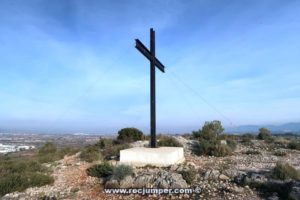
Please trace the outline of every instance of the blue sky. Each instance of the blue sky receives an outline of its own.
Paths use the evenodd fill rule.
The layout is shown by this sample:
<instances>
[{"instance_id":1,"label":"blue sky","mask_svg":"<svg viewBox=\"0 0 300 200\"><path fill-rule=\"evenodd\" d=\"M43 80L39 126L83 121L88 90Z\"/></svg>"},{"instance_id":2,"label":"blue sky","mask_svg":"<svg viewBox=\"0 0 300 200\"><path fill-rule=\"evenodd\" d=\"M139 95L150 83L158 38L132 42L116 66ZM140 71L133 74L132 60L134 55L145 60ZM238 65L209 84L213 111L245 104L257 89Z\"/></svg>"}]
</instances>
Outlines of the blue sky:
<instances>
[{"instance_id":1,"label":"blue sky","mask_svg":"<svg viewBox=\"0 0 300 200\"><path fill-rule=\"evenodd\" d=\"M0 0L0 129L19 130L42 132L80 132L113 133L124 127L133 126L149 133L149 63L134 47L134 39L139 38L144 44L149 45L149 27L156 29L156 54L166 67L166 73L162 74L157 69L157 132L188 132L200 128L205 121L217 119L222 121L224 126L236 126L246 124L277 124L294 121L300 121L300 66L300 2L291 0L213 0L159 0L146 1L130 0L88 0Z\"/></svg>"}]
</instances>

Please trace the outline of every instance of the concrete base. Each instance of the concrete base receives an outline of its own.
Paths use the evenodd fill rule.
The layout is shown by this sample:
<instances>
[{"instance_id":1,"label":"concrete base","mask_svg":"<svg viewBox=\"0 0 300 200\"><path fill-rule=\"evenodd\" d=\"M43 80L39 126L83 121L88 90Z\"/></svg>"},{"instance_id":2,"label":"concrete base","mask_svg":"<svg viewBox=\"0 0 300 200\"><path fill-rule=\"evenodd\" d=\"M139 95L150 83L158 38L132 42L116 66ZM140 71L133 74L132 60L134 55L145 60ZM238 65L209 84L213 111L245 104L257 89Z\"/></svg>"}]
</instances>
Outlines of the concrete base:
<instances>
[{"instance_id":1,"label":"concrete base","mask_svg":"<svg viewBox=\"0 0 300 200\"><path fill-rule=\"evenodd\" d=\"M134 148L126 149L120 151L120 163L123 164L127 164L135 166L140 166L151 165L160 167L165 166L169 166L175 164L181 163L185 160L184 156L184 152L182 147L166 147L152 148L140 147L136 147Z\"/></svg>"}]
</instances>

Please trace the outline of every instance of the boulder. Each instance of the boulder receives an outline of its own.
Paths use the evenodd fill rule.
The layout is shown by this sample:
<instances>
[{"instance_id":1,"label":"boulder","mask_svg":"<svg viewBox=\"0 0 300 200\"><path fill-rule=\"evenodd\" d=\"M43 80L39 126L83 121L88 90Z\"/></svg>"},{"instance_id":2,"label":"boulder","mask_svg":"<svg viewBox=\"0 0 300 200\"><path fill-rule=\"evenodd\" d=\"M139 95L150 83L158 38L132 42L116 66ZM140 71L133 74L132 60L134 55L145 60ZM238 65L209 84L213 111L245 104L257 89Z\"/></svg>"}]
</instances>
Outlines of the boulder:
<instances>
[{"instance_id":1,"label":"boulder","mask_svg":"<svg viewBox=\"0 0 300 200\"><path fill-rule=\"evenodd\" d=\"M150 184L153 183L153 177L151 175L147 175L143 174L141 175L136 177L134 181L133 182L133 188L142 188L146 187L148 188L152 185Z\"/></svg>"},{"instance_id":2,"label":"boulder","mask_svg":"<svg viewBox=\"0 0 300 200\"><path fill-rule=\"evenodd\" d=\"M176 173L172 173L170 176L171 181L170 188L187 188L188 186L186 182L183 178L181 174Z\"/></svg>"},{"instance_id":3,"label":"boulder","mask_svg":"<svg viewBox=\"0 0 300 200\"><path fill-rule=\"evenodd\" d=\"M155 183L154 185L158 188L166 189L169 188L169 184L166 179L160 178L158 178Z\"/></svg>"},{"instance_id":4,"label":"boulder","mask_svg":"<svg viewBox=\"0 0 300 200\"><path fill-rule=\"evenodd\" d=\"M220 172L217 170L207 170L204 174L204 180L213 179L218 179L219 178Z\"/></svg>"}]
</instances>

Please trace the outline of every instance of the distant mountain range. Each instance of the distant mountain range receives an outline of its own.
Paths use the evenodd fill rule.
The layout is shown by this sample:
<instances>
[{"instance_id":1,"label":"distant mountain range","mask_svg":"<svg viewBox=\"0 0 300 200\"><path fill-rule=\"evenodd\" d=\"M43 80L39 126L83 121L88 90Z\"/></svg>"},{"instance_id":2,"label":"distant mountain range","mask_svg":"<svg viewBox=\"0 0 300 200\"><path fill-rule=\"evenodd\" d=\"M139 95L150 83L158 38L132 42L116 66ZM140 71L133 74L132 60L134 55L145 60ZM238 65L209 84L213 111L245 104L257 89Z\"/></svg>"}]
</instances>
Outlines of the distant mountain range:
<instances>
[{"instance_id":1,"label":"distant mountain range","mask_svg":"<svg viewBox=\"0 0 300 200\"><path fill-rule=\"evenodd\" d=\"M295 122L297 123L292 122L294 123L288 123L280 125L245 125L234 127L229 127L225 128L225 132L232 133L257 133L260 128L264 127L270 130L271 132L276 133L296 133L300 134L300 122Z\"/></svg>"}]
</instances>

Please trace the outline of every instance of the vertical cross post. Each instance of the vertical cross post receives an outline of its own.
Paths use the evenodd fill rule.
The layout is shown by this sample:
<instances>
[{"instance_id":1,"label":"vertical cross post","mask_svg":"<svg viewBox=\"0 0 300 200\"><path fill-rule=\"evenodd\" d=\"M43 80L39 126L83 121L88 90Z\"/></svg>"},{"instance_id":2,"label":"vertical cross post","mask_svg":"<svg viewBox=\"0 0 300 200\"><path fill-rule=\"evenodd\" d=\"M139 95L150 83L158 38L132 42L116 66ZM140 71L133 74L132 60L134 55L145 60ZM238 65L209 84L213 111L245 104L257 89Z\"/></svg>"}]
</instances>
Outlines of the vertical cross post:
<instances>
[{"instance_id":1,"label":"vertical cross post","mask_svg":"<svg viewBox=\"0 0 300 200\"><path fill-rule=\"evenodd\" d=\"M165 67L155 56L155 32L152 27L150 30L150 50L148 50L145 46L140 40L136 39L136 47L150 62L150 132L151 136L150 145L151 148L155 148L157 146L156 143L156 110L155 89L155 68L157 67L160 71L164 73L165 71Z\"/></svg>"},{"instance_id":2,"label":"vertical cross post","mask_svg":"<svg viewBox=\"0 0 300 200\"><path fill-rule=\"evenodd\" d=\"M150 94L151 92L150 99L150 119L151 129L150 127L151 137L150 146L151 148L155 148L156 146L156 106L155 87L155 59L151 59L150 64ZM155 32L152 27L150 30L150 51L152 58L155 58Z\"/></svg>"}]
</instances>

